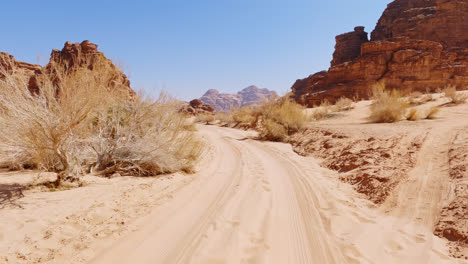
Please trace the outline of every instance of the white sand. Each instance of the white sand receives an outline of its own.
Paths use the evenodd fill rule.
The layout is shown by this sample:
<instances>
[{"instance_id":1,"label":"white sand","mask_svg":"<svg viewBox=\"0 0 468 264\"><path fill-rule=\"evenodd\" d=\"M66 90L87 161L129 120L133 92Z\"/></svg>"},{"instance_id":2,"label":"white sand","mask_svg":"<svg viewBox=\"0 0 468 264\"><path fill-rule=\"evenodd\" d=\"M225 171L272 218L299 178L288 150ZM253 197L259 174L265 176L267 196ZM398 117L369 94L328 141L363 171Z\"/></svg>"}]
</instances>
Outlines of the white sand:
<instances>
[{"instance_id":1,"label":"white sand","mask_svg":"<svg viewBox=\"0 0 468 264\"><path fill-rule=\"evenodd\" d=\"M288 144L255 141L247 138L252 132L212 126L199 126L200 133L208 143L208 149L198 167L198 173L191 175L178 174L156 178L135 178L125 177L110 179L86 177L87 187L57 192L26 191L23 197L13 198L6 208L0 209L0 263L141 263L145 264L200 263L319 263L377 263L381 264L406 263L410 264L468 263L462 260L449 257L446 241L433 235L433 226L451 189L444 167L435 166L445 155L439 155L444 148L445 136L452 131L450 127L437 128L421 148L421 157L407 180L396 189L381 207L376 206L355 192L350 185L340 182L335 172L320 167L317 159L296 155ZM359 126L359 121L349 121L350 116L357 115L353 120L360 119L365 107L365 104L342 117L351 126ZM23 176L2 173L0 177L0 184L10 184ZM329 125L340 125L339 119L332 119ZM451 113L440 113L446 118ZM425 120L420 127L426 128Z\"/></svg>"}]
</instances>

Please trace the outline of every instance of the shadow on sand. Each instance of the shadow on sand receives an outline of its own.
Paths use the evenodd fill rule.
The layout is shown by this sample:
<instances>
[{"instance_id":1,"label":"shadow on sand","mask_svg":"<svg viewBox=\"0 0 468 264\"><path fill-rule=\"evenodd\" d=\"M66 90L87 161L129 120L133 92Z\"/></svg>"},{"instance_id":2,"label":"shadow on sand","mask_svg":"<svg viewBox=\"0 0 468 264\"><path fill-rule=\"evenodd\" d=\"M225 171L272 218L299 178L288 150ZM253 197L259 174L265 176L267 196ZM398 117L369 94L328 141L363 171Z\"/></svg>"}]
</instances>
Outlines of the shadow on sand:
<instances>
[{"instance_id":1,"label":"shadow on sand","mask_svg":"<svg viewBox=\"0 0 468 264\"><path fill-rule=\"evenodd\" d=\"M15 207L22 208L21 204L16 203L17 200L23 197L24 197L23 192L26 188L27 187L22 185L16 184L0 184L0 209L2 209L8 207Z\"/></svg>"}]
</instances>

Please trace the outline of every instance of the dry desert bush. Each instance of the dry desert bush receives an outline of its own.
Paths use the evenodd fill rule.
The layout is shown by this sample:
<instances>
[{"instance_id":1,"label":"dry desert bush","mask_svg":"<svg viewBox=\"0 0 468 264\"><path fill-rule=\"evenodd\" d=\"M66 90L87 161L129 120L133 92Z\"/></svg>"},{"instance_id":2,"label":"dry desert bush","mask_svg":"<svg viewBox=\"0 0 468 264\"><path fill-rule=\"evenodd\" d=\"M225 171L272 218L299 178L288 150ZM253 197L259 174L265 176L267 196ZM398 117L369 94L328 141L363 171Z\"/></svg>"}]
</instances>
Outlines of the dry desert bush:
<instances>
[{"instance_id":1,"label":"dry desert bush","mask_svg":"<svg viewBox=\"0 0 468 264\"><path fill-rule=\"evenodd\" d=\"M224 112L217 111L219 112L215 112L214 119L219 121L221 125L226 126L230 126L234 124L235 123L233 117L234 116L230 113Z\"/></svg>"},{"instance_id":2,"label":"dry desert bush","mask_svg":"<svg viewBox=\"0 0 468 264\"><path fill-rule=\"evenodd\" d=\"M236 126L238 126L248 128L252 128L256 127L259 115L258 106L246 106L244 107L231 109L231 113L232 119Z\"/></svg>"},{"instance_id":3,"label":"dry desert bush","mask_svg":"<svg viewBox=\"0 0 468 264\"><path fill-rule=\"evenodd\" d=\"M195 122L203 124L209 124L214 121L216 120L215 115L211 113L202 113L195 116Z\"/></svg>"},{"instance_id":4,"label":"dry desert bush","mask_svg":"<svg viewBox=\"0 0 468 264\"><path fill-rule=\"evenodd\" d=\"M455 86L447 86L443 91L445 97L449 98L451 103L456 104L462 104L466 102L468 98L468 94L459 93L458 94Z\"/></svg>"},{"instance_id":5,"label":"dry desert bush","mask_svg":"<svg viewBox=\"0 0 468 264\"><path fill-rule=\"evenodd\" d=\"M259 130L261 139L276 141L284 141L289 136L297 132L303 128L308 121L308 118L304 111L304 107L298 104L287 97L285 97L275 100L270 100L264 104L259 109L259 114L262 122Z\"/></svg>"},{"instance_id":6,"label":"dry desert bush","mask_svg":"<svg viewBox=\"0 0 468 264\"><path fill-rule=\"evenodd\" d=\"M194 138L193 129L188 126L183 116L179 114L173 100L164 95L155 100L136 98L130 101L110 88L112 71L108 64L96 63L92 71L85 67L69 72L56 68L56 78L60 79L60 85L43 73L38 81L39 92L31 92L28 88L28 75L10 64L9 69L1 69L0 90L0 153L1 163L12 169L31 168L57 172L58 176L56 185L60 185L63 180L76 180L89 170L105 175L115 172L122 172L135 175L150 175L181 170L189 171L200 152L201 143Z\"/></svg>"},{"instance_id":7,"label":"dry desert bush","mask_svg":"<svg viewBox=\"0 0 468 264\"><path fill-rule=\"evenodd\" d=\"M291 100L287 95L281 98L272 98L259 105L253 106L248 106L236 109L232 109L230 113L230 117L221 116L222 121L237 127L257 129L260 139L275 141L284 141L292 134L299 131L305 126L309 119L304 111L304 107Z\"/></svg>"},{"instance_id":8,"label":"dry desert bush","mask_svg":"<svg viewBox=\"0 0 468 264\"><path fill-rule=\"evenodd\" d=\"M193 132L192 124L188 122L185 116L177 111L179 104L167 95L162 94L155 100L149 98L120 103L108 106L107 110L95 113L92 119L91 134L87 139L88 144L94 153L90 156L92 170L96 173L104 175L110 175L117 172L133 175L146 176L153 176L158 174L179 171L191 172L194 164L201 153L203 145L195 136Z\"/></svg>"},{"instance_id":9,"label":"dry desert bush","mask_svg":"<svg viewBox=\"0 0 468 264\"><path fill-rule=\"evenodd\" d=\"M420 115L416 108L411 108L408 113L407 118L407 120L412 121L416 121L420 119L421 119Z\"/></svg>"},{"instance_id":10,"label":"dry desert bush","mask_svg":"<svg viewBox=\"0 0 468 264\"><path fill-rule=\"evenodd\" d=\"M311 117L312 119L317 121L325 119L329 117L330 117L331 107L329 101L325 100L318 107L314 108L312 112L311 113Z\"/></svg>"},{"instance_id":11,"label":"dry desert bush","mask_svg":"<svg viewBox=\"0 0 468 264\"><path fill-rule=\"evenodd\" d=\"M373 88L373 102L370 107L371 112L369 118L371 122L378 123L390 123L399 121L405 117L406 111L409 106L408 102L403 99L398 91L394 90L390 91L385 90L385 83L377 83Z\"/></svg>"},{"instance_id":12,"label":"dry desert bush","mask_svg":"<svg viewBox=\"0 0 468 264\"><path fill-rule=\"evenodd\" d=\"M353 108L353 101L350 99L345 97L341 97L335 104L333 107L333 111L338 112L343 111L347 111Z\"/></svg>"},{"instance_id":13,"label":"dry desert bush","mask_svg":"<svg viewBox=\"0 0 468 264\"><path fill-rule=\"evenodd\" d=\"M427 109L425 117L425 119L435 119L437 114L440 110L440 107L438 106L433 106L428 109Z\"/></svg>"}]
</instances>

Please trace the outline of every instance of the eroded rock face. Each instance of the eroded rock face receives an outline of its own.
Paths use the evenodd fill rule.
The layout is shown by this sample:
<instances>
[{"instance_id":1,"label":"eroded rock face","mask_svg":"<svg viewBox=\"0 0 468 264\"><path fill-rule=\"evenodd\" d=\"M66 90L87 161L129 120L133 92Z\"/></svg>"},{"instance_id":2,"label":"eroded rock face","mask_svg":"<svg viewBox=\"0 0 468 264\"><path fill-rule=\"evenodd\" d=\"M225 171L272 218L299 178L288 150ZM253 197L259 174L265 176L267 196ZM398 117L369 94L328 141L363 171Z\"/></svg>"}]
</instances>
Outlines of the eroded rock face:
<instances>
[{"instance_id":1,"label":"eroded rock face","mask_svg":"<svg viewBox=\"0 0 468 264\"><path fill-rule=\"evenodd\" d=\"M468 30L467 26L468 20L462 18L468 16L468 2L457 0L397 0L389 4L372 35L370 43L363 41L360 46L360 55L356 57L356 47L359 43L357 35L360 28L352 32L337 37L337 43L333 61L328 71L323 71L297 81L292 87L293 95L297 102L310 107L318 105L324 100L334 102L341 97L368 99L371 94L372 86L379 81L383 81L389 89L409 90L425 92L443 88L448 85L453 85L460 89L468 87ZM458 24L453 22L457 15ZM347 49L345 43L349 43Z\"/></svg>"},{"instance_id":2,"label":"eroded rock face","mask_svg":"<svg viewBox=\"0 0 468 264\"><path fill-rule=\"evenodd\" d=\"M249 86L236 94L220 93L217 90L213 89L208 90L200 99L206 104L211 105L215 108L216 111L222 111L227 112L234 108L247 106L257 104L266 99L277 96L276 92L265 89L266 88L261 89L255 86Z\"/></svg>"},{"instance_id":3,"label":"eroded rock face","mask_svg":"<svg viewBox=\"0 0 468 264\"><path fill-rule=\"evenodd\" d=\"M132 98L136 95L130 86L130 82L124 73L117 68L111 61L105 57L103 53L97 50L97 45L86 40L81 43L74 43L66 42L62 50L53 50L51 54L50 61L45 67L28 63L17 61L12 56L5 53L0 53L0 66L2 69L11 70L11 66L13 66L30 76L28 87L33 93L39 91L38 76L45 74L53 81L55 85L60 85L60 79L57 73L60 69L62 73L66 74L80 67L85 67L91 70L96 69L98 64L101 64L110 70L105 73L110 74L108 87L112 89L119 89L125 97Z\"/></svg>"},{"instance_id":4,"label":"eroded rock face","mask_svg":"<svg viewBox=\"0 0 468 264\"><path fill-rule=\"evenodd\" d=\"M376 41L399 37L408 37L412 39L428 40L438 42L442 44L446 47L468 47L468 2L464 0L396 0L389 4L371 35L372 41Z\"/></svg>"},{"instance_id":5,"label":"eroded rock face","mask_svg":"<svg viewBox=\"0 0 468 264\"><path fill-rule=\"evenodd\" d=\"M191 101L190 101L188 105L184 105L181 109L180 111L191 115L208 114L213 114L214 110L215 110L211 105L205 104L199 99L195 99Z\"/></svg>"},{"instance_id":6,"label":"eroded rock face","mask_svg":"<svg viewBox=\"0 0 468 264\"><path fill-rule=\"evenodd\" d=\"M110 69L105 73L110 74L108 87L122 91L130 98L134 97L135 93L130 86L130 82L125 74L113 64L111 60L107 59L102 52L98 51L98 45L92 43L86 40L81 43L76 43L66 42L62 50L58 50L54 49L51 54L50 60L49 64L46 65L45 70L49 75L53 76L58 68L64 69L66 73L78 68L83 67L93 70L99 67L107 67ZM53 78L57 85L59 85L59 78Z\"/></svg>"},{"instance_id":7,"label":"eroded rock face","mask_svg":"<svg viewBox=\"0 0 468 264\"><path fill-rule=\"evenodd\" d=\"M356 27L354 31L340 35L336 37L336 42L335 51L333 55L333 59L331 62L332 66L340 64L349 61L351 61L361 55L361 45L364 43L369 41L367 32L364 31L364 27Z\"/></svg>"}]
</instances>

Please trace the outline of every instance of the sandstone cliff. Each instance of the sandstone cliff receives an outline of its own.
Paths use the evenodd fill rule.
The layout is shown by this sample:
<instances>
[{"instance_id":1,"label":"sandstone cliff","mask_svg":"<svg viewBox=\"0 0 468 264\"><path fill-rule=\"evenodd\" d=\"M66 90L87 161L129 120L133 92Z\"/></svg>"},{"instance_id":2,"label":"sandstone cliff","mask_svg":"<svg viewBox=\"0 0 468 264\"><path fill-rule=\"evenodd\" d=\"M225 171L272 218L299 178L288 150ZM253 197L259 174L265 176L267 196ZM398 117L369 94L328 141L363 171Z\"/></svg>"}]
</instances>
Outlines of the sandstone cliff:
<instances>
[{"instance_id":1,"label":"sandstone cliff","mask_svg":"<svg viewBox=\"0 0 468 264\"><path fill-rule=\"evenodd\" d=\"M74 70L79 68L84 67L90 70L96 70L100 67L105 67L108 81L108 87L111 89L116 89L126 97L131 98L135 96L135 92L130 88L130 82L125 74L114 65L111 60L107 59L102 52L97 51L97 45L86 40L81 43L74 43L66 42L62 50L58 50L54 49L51 54L50 61L45 67L14 60L14 57L5 53L0 53L0 68L11 72L12 66L30 76L28 87L33 92L38 91L40 85L38 83L38 77L45 74L49 79L53 80L54 84L60 86L60 74L68 74Z\"/></svg>"},{"instance_id":2,"label":"sandstone cliff","mask_svg":"<svg viewBox=\"0 0 468 264\"><path fill-rule=\"evenodd\" d=\"M355 31L338 36L332 63L328 71L323 71L297 81L292 87L293 95L297 102L310 107L320 104L325 99L332 102L343 96L350 98L366 99L370 97L372 85L379 81L384 81L389 89L409 90L426 92L453 85L460 89L468 87L468 18L468 2L457 0L396 0L388 5L371 36L371 41L366 41L367 36L362 27L356 27Z\"/></svg>"},{"instance_id":3,"label":"sandstone cliff","mask_svg":"<svg viewBox=\"0 0 468 264\"><path fill-rule=\"evenodd\" d=\"M257 104L266 99L277 96L276 92L267 90L266 88L261 89L255 86L249 86L236 94L220 93L214 89L209 90L200 98L203 103L213 106L216 111L223 111L227 112L233 107L240 107L252 105Z\"/></svg>"}]
</instances>

